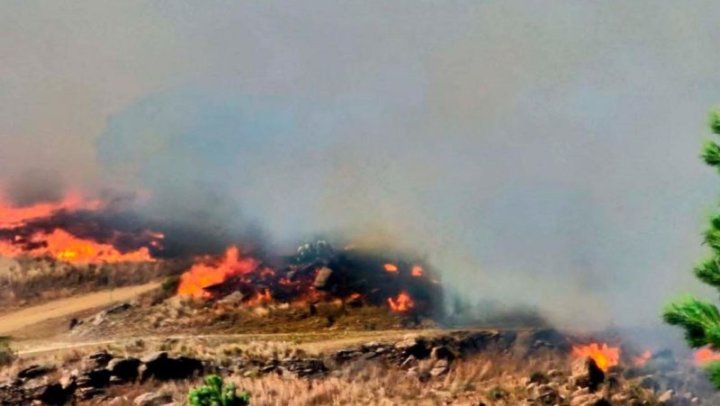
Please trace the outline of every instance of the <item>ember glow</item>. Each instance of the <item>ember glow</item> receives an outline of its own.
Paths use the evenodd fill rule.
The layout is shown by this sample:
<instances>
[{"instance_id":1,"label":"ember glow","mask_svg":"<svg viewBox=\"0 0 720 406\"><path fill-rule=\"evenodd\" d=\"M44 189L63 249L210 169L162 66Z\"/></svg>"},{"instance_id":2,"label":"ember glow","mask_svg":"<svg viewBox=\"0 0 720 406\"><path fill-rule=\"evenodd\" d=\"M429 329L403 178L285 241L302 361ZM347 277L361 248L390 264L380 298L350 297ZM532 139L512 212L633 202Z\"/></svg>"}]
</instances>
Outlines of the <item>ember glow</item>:
<instances>
[{"instance_id":1,"label":"ember glow","mask_svg":"<svg viewBox=\"0 0 720 406\"><path fill-rule=\"evenodd\" d=\"M388 264L384 264L384 268L386 272L393 273L397 273L398 271L398 267L395 265L391 263L386 263Z\"/></svg>"},{"instance_id":2,"label":"ember glow","mask_svg":"<svg viewBox=\"0 0 720 406\"><path fill-rule=\"evenodd\" d=\"M651 351L647 350L637 356L633 357L633 364L636 366L644 366L647 362L652 356L653 355Z\"/></svg>"},{"instance_id":3,"label":"ember glow","mask_svg":"<svg viewBox=\"0 0 720 406\"><path fill-rule=\"evenodd\" d=\"M392 311L400 313L404 313L408 312L415 307L415 304L411 297L408 293L403 291L404 292L399 293L395 298L391 297L387 299L388 304Z\"/></svg>"},{"instance_id":4,"label":"ember glow","mask_svg":"<svg viewBox=\"0 0 720 406\"><path fill-rule=\"evenodd\" d=\"M611 347L604 343L601 344L597 343L590 343L590 344L579 346L573 346L572 351L572 356L576 358L581 358L588 357L592 358L600 369L606 371L611 367L618 365L620 354L620 347Z\"/></svg>"},{"instance_id":5,"label":"ember glow","mask_svg":"<svg viewBox=\"0 0 720 406\"><path fill-rule=\"evenodd\" d=\"M422 277L424 273L422 266L416 265L412 267L411 271L411 275L414 277Z\"/></svg>"},{"instance_id":6,"label":"ember glow","mask_svg":"<svg viewBox=\"0 0 720 406\"><path fill-rule=\"evenodd\" d=\"M180 282L177 293L181 296L197 298L208 298L212 296L206 289L206 288L223 282L229 278L234 276L238 276L252 272L259 266L259 261L251 257L241 257L239 249L234 246L228 248L223 259L218 263L213 264L209 258L202 258L181 276Z\"/></svg>"},{"instance_id":7,"label":"ember glow","mask_svg":"<svg viewBox=\"0 0 720 406\"><path fill-rule=\"evenodd\" d=\"M716 361L720 361L720 353L711 349L710 347L704 347L699 349L694 352L693 357L695 364L699 366L702 366L710 362Z\"/></svg>"}]
</instances>

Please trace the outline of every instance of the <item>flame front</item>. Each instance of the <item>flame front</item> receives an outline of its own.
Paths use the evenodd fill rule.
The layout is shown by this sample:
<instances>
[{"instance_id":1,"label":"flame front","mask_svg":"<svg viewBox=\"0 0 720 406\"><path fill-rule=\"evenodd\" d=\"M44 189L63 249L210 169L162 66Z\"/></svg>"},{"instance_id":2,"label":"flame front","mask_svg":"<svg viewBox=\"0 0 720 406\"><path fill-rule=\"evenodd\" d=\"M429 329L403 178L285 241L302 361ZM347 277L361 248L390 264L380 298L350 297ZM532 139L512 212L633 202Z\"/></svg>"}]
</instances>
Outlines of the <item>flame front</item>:
<instances>
[{"instance_id":1,"label":"flame front","mask_svg":"<svg viewBox=\"0 0 720 406\"><path fill-rule=\"evenodd\" d=\"M415 307L415 304L411 297L406 291L401 292L394 298L391 297L387 299L388 304L392 311L400 313L404 313L409 311Z\"/></svg>"},{"instance_id":2,"label":"flame front","mask_svg":"<svg viewBox=\"0 0 720 406\"><path fill-rule=\"evenodd\" d=\"M209 264L210 260L207 258L203 258L182 275L179 283L177 295L196 298L208 298L212 295L204 289L210 286L223 282L230 277L244 274L254 271L258 266L260 262L251 257L240 257L239 248L232 246L227 250L223 259L220 263L214 264Z\"/></svg>"},{"instance_id":3,"label":"flame front","mask_svg":"<svg viewBox=\"0 0 720 406\"><path fill-rule=\"evenodd\" d=\"M16 207L0 198L0 256L15 257L24 255L36 257L51 257L60 261L72 263L94 263L143 262L155 261L149 249L161 249L164 234L145 230L133 233L105 229L97 235L103 235L102 239L97 241L87 236L79 236L65 228L67 219L63 216L77 212L90 212L103 210L104 202L96 199L84 199L78 194L68 194L62 201L49 203L39 203L23 207ZM136 239L140 242L134 245L132 249L122 250L113 245L113 241L126 239L127 236ZM91 222L90 230L98 226ZM83 226L75 228L83 230Z\"/></svg>"},{"instance_id":4,"label":"flame front","mask_svg":"<svg viewBox=\"0 0 720 406\"><path fill-rule=\"evenodd\" d=\"M573 357L579 358L588 357L592 358L600 369L606 372L609 368L618 364L620 356L620 347L611 347L606 344L590 343L591 344L580 346L573 346L572 351Z\"/></svg>"},{"instance_id":5,"label":"flame front","mask_svg":"<svg viewBox=\"0 0 720 406\"><path fill-rule=\"evenodd\" d=\"M60 210L94 210L100 207L103 203L99 200L83 199L80 194L74 193L69 193L61 202L51 202L37 203L29 206L21 207L15 207L0 197L0 227L4 228L9 227L17 226L29 220L50 216L51 214Z\"/></svg>"}]
</instances>

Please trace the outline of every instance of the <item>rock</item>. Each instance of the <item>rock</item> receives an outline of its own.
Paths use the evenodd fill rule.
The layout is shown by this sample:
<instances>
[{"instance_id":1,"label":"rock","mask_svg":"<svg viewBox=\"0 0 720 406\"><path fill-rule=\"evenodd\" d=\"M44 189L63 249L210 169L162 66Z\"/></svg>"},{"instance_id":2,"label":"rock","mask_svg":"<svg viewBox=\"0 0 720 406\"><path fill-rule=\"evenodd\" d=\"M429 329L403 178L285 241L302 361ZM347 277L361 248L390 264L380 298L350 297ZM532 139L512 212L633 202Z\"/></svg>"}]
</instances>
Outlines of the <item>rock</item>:
<instances>
[{"instance_id":1,"label":"rock","mask_svg":"<svg viewBox=\"0 0 720 406\"><path fill-rule=\"evenodd\" d=\"M327 288L328 284L333 273L333 270L327 267L322 267L317 271L315 279L313 285L316 289L323 289Z\"/></svg>"},{"instance_id":2,"label":"rock","mask_svg":"<svg viewBox=\"0 0 720 406\"><path fill-rule=\"evenodd\" d=\"M79 388L75 393L75 397L80 400L89 400L94 398L105 394L105 390L100 388L84 387L86 388Z\"/></svg>"},{"instance_id":3,"label":"rock","mask_svg":"<svg viewBox=\"0 0 720 406\"><path fill-rule=\"evenodd\" d=\"M42 376L46 375L56 369L52 366L32 365L21 370L17 373L17 377L21 379L33 379Z\"/></svg>"},{"instance_id":4,"label":"rock","mask_svg":"<svg viewBox=\"0 0 720 406\"><path fill-rule=\"evenodd\" d=\"M176 358L170 358L166 352L154 353L142 359L142 365L140 373L141 381L144 382L151 378L158 380L176 380L189 378L197 374L202 373L203 369L203 365L201 361L197 359L183 356Z\"/></svg>"},{"instance_id":5,"label":"rock","mask_svg":"<svg viewBox=\"0 0 720 406\"><path fill-rule=\"evenodd\" d=\"M133 401L134 404L138 406L163 406L173 402L173 398L170 394L159 392L148 392L143 394L136 397Z\"/></svg>"},{"instance_id":6,"label":"rock","mask_svg":"<svg viewBox=\"0 0 720 406\"><path fill-rule=\"evenodd\" d=\"M437 377L446 373L449 371L449 364L448 360L442 359L434 363L433 367L430 371L430 375L433 377Z\"/></svg>"},{"instance_id":7,"label":"rock","mask_svg":"<svg viewBox=\"0 0 720 406\"><path fill-rule=\"evenodd\" d=\"M236 291L232 293L219 300L218 301L219 304L236 305L237 305L241 304L245 296L240 291Z\"/></svg>"},{"instance_id":8,"label":"rock","mask_svg":"<svg viewBox=\"0 0 720 406\"><path fill-rule=\"evenodd\" d=\"M121 313L129 309L133 306L129 303L120 303L107 309L104 312L109 315L110 314L114 314Z\"/></svg>"},{"instance_id":9,"label":"rock","mask_svg":"<svg viewBox=\"0 0 720 406\"><path fill-rule=\"evenodd\" d=\"M600 369L592 358L588 357L585 358L579 359L573 362L572 370L573 372L570 381L576 385L582 387L587 387L591 393L596 391L606 378L604 372Z\"/></svg>"},{"instance_id":10,"label":"rock","mask_svg":"<svg viewBox=\"0 0 720 406\"><path fill-rule=\"evenodd\" d=\"M430 354L431 358L436 359L444 359L449 361L453 361L456 357L455 353L446 346L442 345L433 347Z\"/></svg>"},{"instance_id":11,"label":"rock","mask_svg":"<svg viewBox=\"0 0 720 406\"><path fill-rule=\"evenodd\" d=\"M354 359L362 355L362 352L358 351L354 349L342 349L344 350L339 350L335 352L332 356L333 360L337 362L344 362L349 360Z\"/></svg>"},{"instance_id":12,"label":"rock","mask_svg":"<svg viewBox=\"0 0 720 406\"><path fill-rule=\"evenodd\" d=\"M100 351L95 353L88 355L88 359L94 362L96 368L101 368L107 366L108 362L114 357L106 351Z\"/></svg>"},{"instance_id":13,"label":"rock","mask_svg":"<svg viewBox=\"0 0 720 406\"><path fill-rule=\"evenodd\" d=\"M51 384L43 385L36 389L33 394L34 399L42 402L47 405L64 405L69 399L72 393L65 390L61 384L57 383L53 383Z\"/></svg>"},{"instance_id":14,"label":"rock","mask_svg":"<svg viewBox=\"0 0 720 406\"><path fill-rule=\"evenodd\" d=\"M159 351L161 352L150 353L152 354L147 355L140 360L144 364L155 362L159 360L167 359L168 357L168 353L164 351Z\"/></svg>"},{"instance_id":15,"label":"rock","mask_svg":"<svg viewBox=\"0 0 720 406\"><path fill-rule=\"evenodd\" d=\"M107 368L110 372L112 378L116 378L121 382L134 382L138 377L139 373L138 369L141 363L140 359L129 357L127 358L117 358L112 360L108 363Z\"/></svg>"},{"instance_id":16,"label":"rock","mask_svg":"<svg viewBox=\"0 0 720 406\"><path fill-rule=\"evenodd\" d=\"M411 355L406 358L405 359L400 365L401 368L405 368L416 365L417 363L417 359L413 356Z\"/></svg>"},{"instance_id":17,"label":"rock","mask_svg":"<svg viewBox=\"0 0 720 406\"><path fill-rule=\"evenodd\" d=\"M672 401L672 400L674 396L674 391L671 389L662 393L657 399L658 402L662 404L668 403L668 402Z\"/></svg>"},{"instance_id":18,"label":"rock","mask_svg":"<svg viewBox=\"0 0 720 406\"><path fill-rule=\"evenodd\" d=\"M103 388L108 386L110 379L110 371L106 369L102 368L88 371L80 375L75 382L76 386L80 388Z\"/></svg>"},{"instance_id":19,"label":"rock","mask_svg":"<svg viewBox=\"0 0 720 406\"><path fill-rule=\"evenodd\" d=\"M411 337L403 340L395 344L395 349L400 352L400 353L403 358L407 357L411 355L418 359L425 359L430 355L430 351L425 340L420 337Z\"/></svg>"}]
</instances>

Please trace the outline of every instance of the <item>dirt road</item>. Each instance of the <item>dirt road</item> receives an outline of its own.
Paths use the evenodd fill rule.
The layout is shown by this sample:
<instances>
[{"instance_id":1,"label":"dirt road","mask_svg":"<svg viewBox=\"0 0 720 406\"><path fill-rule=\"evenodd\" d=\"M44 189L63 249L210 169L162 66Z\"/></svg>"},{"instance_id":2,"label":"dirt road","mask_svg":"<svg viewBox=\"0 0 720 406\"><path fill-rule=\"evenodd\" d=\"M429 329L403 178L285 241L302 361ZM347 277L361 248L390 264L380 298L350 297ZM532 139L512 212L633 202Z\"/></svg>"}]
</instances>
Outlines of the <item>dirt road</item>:
<instances>
[{"instance_id":1,"label":"dirt road","mask_svg":"<svg viewBox=\"0 0 720 406\"><path fill-rule=\"evenodd\" d=\"M14 331L48 320L71 315L84 311L109 305L117 302L126 301L160 286L161 282L151 282L146 284L101 291L53 301L39 305L29 307L0 316L0 335L6 335Z\"/></svg>"}]
</instances>

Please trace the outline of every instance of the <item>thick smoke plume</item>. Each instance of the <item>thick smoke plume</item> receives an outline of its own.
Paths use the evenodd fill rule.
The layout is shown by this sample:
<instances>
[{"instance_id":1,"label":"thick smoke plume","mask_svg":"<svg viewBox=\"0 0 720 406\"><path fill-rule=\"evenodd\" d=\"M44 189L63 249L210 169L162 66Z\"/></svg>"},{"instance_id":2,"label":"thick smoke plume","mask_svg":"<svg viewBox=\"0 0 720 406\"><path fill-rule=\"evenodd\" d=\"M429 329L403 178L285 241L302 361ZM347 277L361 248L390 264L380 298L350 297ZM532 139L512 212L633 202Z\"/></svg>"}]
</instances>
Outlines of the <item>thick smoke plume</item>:
<instances>
[{"instance_id":1,"label":"thick smoke plume","mask_svg":"<svg viewBox=\"0 0 720 406\"><path fill-rule=\"evenodd\" d=\"M408 247L425 256L455 293L468 302L537 306L555 321L567 323L654 323L660 305L678 290L697 289L687 271L698 256L698 236L706 203L716 194L710 177L696 158L706 109L720 100L717 5L625 2L616 5L518 2L447 3L377 2L346 4L320 1L307 4L260 2L190 6L168 3L117 2L107 6L92 2L83 7L25 2L1 5L0 23L11 35L0 36L0 50L9 62L0 67L0 181L16 205L57 198L60 189L80 188L92 194L105 190L139 195L128 221L177 228L166 233L179 253L189 250L220 252L228 242L278 241L280 251L315 235L340 235L355 244Z\"/></svg>"}]
</instances>

